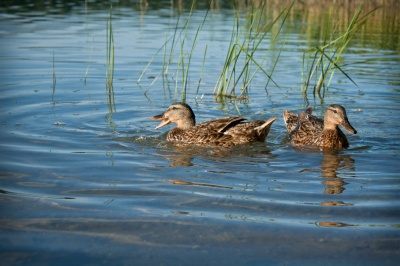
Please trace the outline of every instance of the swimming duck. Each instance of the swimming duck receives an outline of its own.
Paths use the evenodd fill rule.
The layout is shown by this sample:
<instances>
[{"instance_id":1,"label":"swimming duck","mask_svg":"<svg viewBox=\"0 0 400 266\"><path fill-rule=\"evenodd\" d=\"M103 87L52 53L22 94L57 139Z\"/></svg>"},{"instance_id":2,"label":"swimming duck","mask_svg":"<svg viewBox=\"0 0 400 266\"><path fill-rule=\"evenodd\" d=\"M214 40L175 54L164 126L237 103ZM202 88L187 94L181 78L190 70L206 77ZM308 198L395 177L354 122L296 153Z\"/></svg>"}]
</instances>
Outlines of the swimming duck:
<instances>
[{"instance_id":1,"label":"swimming duck","mask_svg":"<svg viewBox=\"0 0 400 266\"><path fill-rule=\"evenodd\" d=\"M312 108L310 107L298 115L293 113L288 110L284 111L283 116L287 131L291 139L291 143L296 146L300 146L309 145L330 148L342 149L349 147L349 143L344 133L340 130L338 126L342 126L345 130L355 135L357 132L352 126L349 121L344 107L338 104L333 104L328 107L323 120L317 117L312 115Z\"/></svg>"},{"instance_id":2,"label":"swimming duck","mask_svg":"<svg viewBox=\"0 0 400 266\"><path fill-rule=\"evenodd\" d=\"M219 118L196 125L195 115L189 104L178 102L172 104L165 112L156 116L152 117L152 120L161 120L161 123L154 129L158 129L173 122L178 125L168 133L167 140L173 142L178 142L192 144L216 146L230 147L235 145L258 141L265 141L271 126L278 116L272 118L268 120L261 120L245 122L245 118L241 116L227 117Z\"/></svg>"}]
</instances>

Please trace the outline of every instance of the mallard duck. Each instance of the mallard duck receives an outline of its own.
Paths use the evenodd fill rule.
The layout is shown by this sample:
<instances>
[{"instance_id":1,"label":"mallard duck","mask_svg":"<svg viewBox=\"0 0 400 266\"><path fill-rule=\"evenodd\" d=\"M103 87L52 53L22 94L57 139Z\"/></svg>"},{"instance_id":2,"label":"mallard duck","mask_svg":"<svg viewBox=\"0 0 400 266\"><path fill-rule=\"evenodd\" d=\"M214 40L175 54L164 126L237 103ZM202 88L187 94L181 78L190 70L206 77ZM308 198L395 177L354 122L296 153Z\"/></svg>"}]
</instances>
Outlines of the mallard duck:
<instances>
[{"instance_id":1,"label":"mallard duck","mask_svg":"<svg viewBox=\"0 0 400 266\"><path fill-rule=\"evenodd\" d=\"M265 141L272 124L278 117L278 116L272 118L268 120L261 120L245 122L245 118L241 116L227 117L219 118L196 125L195 115L189 104L177 102L172 104L165 112L159 115L152 117L152 120L161 120L161 123L154 129L158 129L171 123L175 123L178 125L167 134L167 141L194 144L230 147L235 145L258 141Z\"/></svg>"},{"instance_id":2,"label":"mallard duck","mask_svg":"<svg viewBox=\"0 0 400 266\"><path fill-rule=\"evenodd\" d=\"M328 107L323 120L312 115L312 111L311 107L297 115L288 110L284 111L283 116L287 131L289 134L292 145L299 146L309 145L330 148L342 149L349 147L349 143L344 133L340 130L338 126L342 126L345 130L355 135L357 132L352 126L349 121L346 114L345 108L337 104L333 104Z\"/></svg>"}]
</instances>

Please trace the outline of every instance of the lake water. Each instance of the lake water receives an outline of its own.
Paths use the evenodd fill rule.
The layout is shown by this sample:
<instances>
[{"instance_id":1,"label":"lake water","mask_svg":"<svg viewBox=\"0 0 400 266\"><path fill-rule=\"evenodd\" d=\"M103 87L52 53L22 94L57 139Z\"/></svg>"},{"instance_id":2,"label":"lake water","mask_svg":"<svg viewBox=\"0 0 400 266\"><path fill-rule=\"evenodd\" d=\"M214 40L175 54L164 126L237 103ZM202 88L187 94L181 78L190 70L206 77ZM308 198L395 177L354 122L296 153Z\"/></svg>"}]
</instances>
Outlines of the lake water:
<instances>
[{"instance_id":1,"label":"lake water","mask_svg":"<svg viewBox=\"0 0 400 266\"><path fill-rule=\"evenodd\" d=\"M400 151L400 24L398 4L393 1L381 1L384 5L357 34L343 55L343 67L359 87L337 71L322 100L309 91L307 99L301 92L303 52L320 44L329 6L321 5L317 13L308 1L296 2L283 27L276 45L269 53L265 68L272 70L271 60L280 56L272 76L278 88L261 72L257 74L251 84L247 101L215 100L213 91L223 66L231 35L234 15L229 3L216 1L201 31L191 60L186 101L193 109L199 122L222 116L241 114L250 119L263 119L282 114L284 110L300 111L310 103L318 116L322 116L328 105L335 103L345 106L350 121L359 133L355 135L347 134L350 149L337 152L322 152L317 149L301 149L290 146L282 117L275 121L266 142L226 150L203 147L178 147L165 142L165 134L172 126L154 130L157 123L149 119L181 98L181 72L174 73L178 67L179 45L166 78L162 79L163 49L156 55L138 84L139 77L153 56L174 33L179 9L183 11L179 25L181 29L189 15L190 3L179 4L163 1L157 3L129 2L114 3L112 24L115 47L115 65L112 94L106 92L106 31L110 4L70 2L26 2L22 4L8 2L0 5L1 128L0 197L0 252L3 265L104 265L394 265L400 260ZM184 53L188 56L199 25L204 18L207 5L200 0L193 12L187 35ZM267 18L274 18L285 5L281 4L269 9ZM271 47L271 37L267 36L262 50ZM337 13L345 25L352 16L353 8L348 18ZM366 12L375 7L366 5ZM207 47L203 70L203 59Z\"/></svg>"}]
</instances>

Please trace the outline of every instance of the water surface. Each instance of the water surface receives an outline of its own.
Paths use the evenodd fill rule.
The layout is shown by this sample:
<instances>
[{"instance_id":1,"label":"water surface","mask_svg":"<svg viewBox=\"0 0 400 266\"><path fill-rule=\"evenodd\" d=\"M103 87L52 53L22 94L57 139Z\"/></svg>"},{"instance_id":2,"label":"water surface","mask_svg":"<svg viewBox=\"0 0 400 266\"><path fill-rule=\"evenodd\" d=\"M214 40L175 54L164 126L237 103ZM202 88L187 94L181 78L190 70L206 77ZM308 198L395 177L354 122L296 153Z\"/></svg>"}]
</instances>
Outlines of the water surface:
<instances>
[{"instance_id":1,"label":"water surface","mask_svg":"<svg viewBox=\"0 0 400 266\"><path fill-rule=\"evenodd\" d=\"M115 44L114 105L110 103L106 88L106 22L110 7L99 4L17 5L2 6L0 16L1 120L0 251L5 264L133 264L286 265L322 264L327 265L395 265L400 258L399 135L400 96L399 17L390 11L396 4L389 1L355 38L343 56L345 68L359 87L337 72L323 100L308 93L306 100L300 90L303 52L321 41L321 19L330 11L326 6L318 13L309 5L295 4L292 15L283 28L277 47L283 46L282 51L271 49L271 57L281 56L272 76L280 88L272 84L266 88L267 76L260 74L252 81L248 101L216 101L212 93L225 59L234 17L229 4L223 2L211 11L201 32L192 60L187 98L200 122L221 116L242 114L250 119L262 119L282 114L285 109L300 111L310 103L321 117L329 104L338 103L346 107L350 122L359 131L357 135L346 134L351 145L349 149L336 152L294 148L288 142L282 117L276 120L266 141L229 150L201 147L181 147L165 142L165 132L172 127L153 130L157 123L149 120L181 97L180 90L174 88L181 77L173 74L178 65L172 65L166 80L159 76L163 63L162 53L156 56L138 85L137 80L148 63L167 38L173 34L180 6L168 3L145 6L138 3L113 5L113 24ZM206 4L199 3L192 15L187 42L193 41L198 26L205 16ZM185 3L182 20L187 17L189 4ZM201 70L206 45L207 53L203 74ZM56 83L53 83L53 52ZM265 49L270 46L271 39L266 38Z\"/></svg>"}]
</instances>

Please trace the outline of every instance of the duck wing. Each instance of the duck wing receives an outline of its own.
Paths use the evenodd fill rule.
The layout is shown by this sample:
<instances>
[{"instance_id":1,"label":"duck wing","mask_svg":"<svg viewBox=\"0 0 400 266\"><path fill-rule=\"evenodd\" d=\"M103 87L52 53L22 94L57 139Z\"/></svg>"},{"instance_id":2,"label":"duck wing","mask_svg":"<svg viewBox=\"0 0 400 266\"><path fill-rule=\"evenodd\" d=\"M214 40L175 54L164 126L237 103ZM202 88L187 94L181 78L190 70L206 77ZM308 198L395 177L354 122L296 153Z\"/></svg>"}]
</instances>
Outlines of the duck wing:
<instances>
[{"instance_id":1,"label":"duck wing","mask_svg":"<svg viewBox=\"0 0 400 266\"><path fill-rule=\"evenodd\" d=\"M233 135L234 138L239 139L243 139L243 142L258 141L264 141L267 136L269 132L270 128L272 124L278 117L278 116L265 120L259 120L247 122L243 122L232 127L227 130L226 133L227 134Z\"/></svg>"},{"instance_id":2,"label":"duck wing","mask_svg":"<svg viewBox=\"0 0 400 266\"><path fill-rule=\"evenodd\" d=\"M238 125L243 121L247 119L241 116L235 116L233 117L227 117L219 118L196 125L194 128L197 132L201 132L202 133L206 131L210 133L223 133L232 128Z\"/></svg>"}]
</instances>

